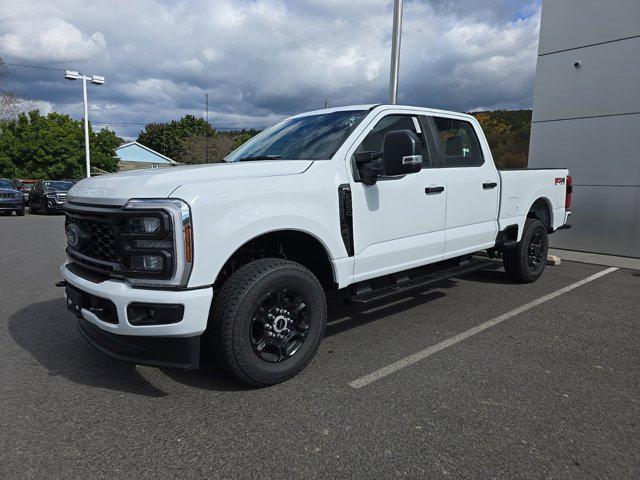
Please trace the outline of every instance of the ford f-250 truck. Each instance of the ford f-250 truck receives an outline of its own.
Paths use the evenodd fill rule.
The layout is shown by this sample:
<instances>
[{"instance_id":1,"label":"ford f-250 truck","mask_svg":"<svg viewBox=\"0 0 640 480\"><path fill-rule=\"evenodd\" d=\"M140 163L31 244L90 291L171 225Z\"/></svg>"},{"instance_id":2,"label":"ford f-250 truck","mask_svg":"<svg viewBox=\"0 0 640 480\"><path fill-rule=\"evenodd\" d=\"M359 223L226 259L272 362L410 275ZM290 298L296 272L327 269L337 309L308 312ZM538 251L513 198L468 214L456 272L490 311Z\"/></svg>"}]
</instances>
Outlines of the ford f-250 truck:
<instances>
[{"instance_id":1,"label":"ford f-250 truck","mask_svg":"<svg viewBox=\"0 0 640 480\"><path fill-rule=\"evenodd\" d=\"M66 213L67 261L61 267L68 308L79 317L79 330L90 343L112 357L136 363L189 369L198 367L201 354L211 353L221 366L243 381L256 386L275 384L296 375L311 361L323 337L327 314L325 292L337 289L353 303L365 304L475 270L496 261L471 255L483 250L502 258L506 274L516 282L534 282L545 270L549 234L567 226L572 182L566 169L497 171L481 127L471 115L422 108L392 105L359 105L311 112L291 117L257 135L226 157L222 163L121 173L82 180L69 191Z\"/></svg>"}]
</instances>

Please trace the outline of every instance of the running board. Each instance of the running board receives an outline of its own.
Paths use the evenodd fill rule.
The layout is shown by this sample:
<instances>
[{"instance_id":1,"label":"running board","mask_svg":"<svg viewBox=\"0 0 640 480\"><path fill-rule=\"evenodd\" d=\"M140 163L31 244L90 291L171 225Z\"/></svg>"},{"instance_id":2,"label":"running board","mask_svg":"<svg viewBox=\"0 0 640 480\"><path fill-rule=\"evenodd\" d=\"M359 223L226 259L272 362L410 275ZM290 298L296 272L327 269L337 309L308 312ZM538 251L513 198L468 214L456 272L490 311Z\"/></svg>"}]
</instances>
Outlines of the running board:
<instances>
[{"instance_id":1,"label":"running board","mask_svg":"<svg viewBox=\"0 0 640 480\"><path fill-rule=\"evenodd\" d=\"M499 267L500 263L490 260L473 259L460 265L450 268L434 272L423 276L381 287L374 290L365 291L347 298L347 302L357 305L365 305L397 295L411 291L415 289L426 287L446 280L464 275L480 269L494 269Z\"/></svg>"}]
</instances>

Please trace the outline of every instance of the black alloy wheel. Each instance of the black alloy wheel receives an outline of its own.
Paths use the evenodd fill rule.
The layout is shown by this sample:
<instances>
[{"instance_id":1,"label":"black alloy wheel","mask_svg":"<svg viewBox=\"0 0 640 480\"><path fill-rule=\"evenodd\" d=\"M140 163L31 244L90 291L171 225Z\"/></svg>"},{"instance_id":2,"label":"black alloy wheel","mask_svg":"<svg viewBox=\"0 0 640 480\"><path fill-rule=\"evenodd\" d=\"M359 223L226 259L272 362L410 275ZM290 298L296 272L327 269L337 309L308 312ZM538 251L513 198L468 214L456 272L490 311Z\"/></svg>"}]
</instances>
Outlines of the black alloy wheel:
<instances>
[{"instance_id":1,"label":"black alloy wheel","mask_svg":"<svg viewBox=\"0 0 640 480\"><path fill-rule=\"evenodd\" d=\"M302 371L312 359L317 351L325 332L327 312L324 290L318 279L310 270L295 262L279 258L264 258L250 262L235 271L215 294L204 344L209 345L219 365L240 380L253 386L268 386L287 380Z\"/></svg>"},{"instance_id":2,"label":"black alloy wheel","mask_svg":"<svg viewBox=\"0 0 640 480\"><path fill-rule=\"evenodd\" d=\"M251 343L255 352L262 360L273 363L281 362L295 355L306 340L309 331L308 314L308 307L299 292L292 288L281 288L281 289L269 292L256 310L251 325Z\"/></svg>"},{"instance_id":3,"label":"black alloy wheel","mask_svg":"<svg viewBox=\"0 0 640 480\"><path fill-rule=\"evenodd\" d=\"M524 283L528 283L536 281L542 274L545 268L548 252L548 235L547 228L543 222L536 218L528 218L525 223L521 240L517 243L515 247L507 249L503 252L503 262L506 273L513 281Z\"/></svg>"},{"instance_id":4,"label":"black alloy wheel","mask_svg":"<svg viewBox=\"0 0 640 480\"><path fill-rule=\"evenodd\" d=\"M528 249L528 264L533 271L539 268L542 261L546 261L545 257L543 260L543 253L546 257L545 245L542 238L542 234L538 229L533 235L529 242Z\"/></svg>"}]
</instances>

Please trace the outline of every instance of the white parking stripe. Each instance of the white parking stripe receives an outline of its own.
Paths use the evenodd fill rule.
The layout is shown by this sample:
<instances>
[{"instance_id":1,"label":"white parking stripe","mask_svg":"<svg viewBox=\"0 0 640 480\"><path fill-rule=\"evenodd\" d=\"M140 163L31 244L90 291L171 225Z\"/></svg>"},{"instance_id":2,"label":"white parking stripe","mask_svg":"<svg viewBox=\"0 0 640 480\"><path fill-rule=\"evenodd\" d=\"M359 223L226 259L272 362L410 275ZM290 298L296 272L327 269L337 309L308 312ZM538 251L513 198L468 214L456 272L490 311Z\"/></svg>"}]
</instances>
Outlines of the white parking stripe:
<instances>
[{"instance_id":1,"label":"white parking stripe","mask_svg":"<svg viewBox=\"0 0 640 480\"><path fill-rule=\"evenodd\" d=\"M539 298L508 312L485 322L459 334L449 338L439 343L417 352L367 375L359 378L349 383L350 386L356 389L361 388L422 360L444 349L454 345L468 338L505 321L530 309L548 301L592 281L619 269L612 267L599 272L582 280Z\"/></svg>"}]
</instances>

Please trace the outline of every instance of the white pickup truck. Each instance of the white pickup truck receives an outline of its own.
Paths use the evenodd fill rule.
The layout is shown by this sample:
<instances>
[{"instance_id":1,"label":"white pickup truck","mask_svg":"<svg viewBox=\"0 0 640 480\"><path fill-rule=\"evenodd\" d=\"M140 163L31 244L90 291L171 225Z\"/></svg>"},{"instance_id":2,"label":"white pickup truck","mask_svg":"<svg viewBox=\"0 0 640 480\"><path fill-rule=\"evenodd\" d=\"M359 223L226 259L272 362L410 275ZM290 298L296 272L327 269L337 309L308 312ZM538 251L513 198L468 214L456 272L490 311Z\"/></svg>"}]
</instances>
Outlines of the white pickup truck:
<instances>
[{"instance_id":1,"label":"white pickup truck","mask_svg":"<svg viewBox=\"0 0 640 480\"><path fill-rule=\"evenodd\" d=\"M325 292L334 290L353 303L366 304L497 263L472 254L486 249L491 257L502 257L506 274L516 282L534 282L545 269L549 234L567 226L572 182L566 169L517 170L497 171L479 123L470 115L424 108L393 105L358 105L311 112L291 117L259 134L216 164L138 171L95 177L81 181L70 190L66 210L67 261L61 267L68 308L79 317L79 330L90 343L112 357L141 364L190 369L198 367L201 355L210 352L225 369L243 381L256 386L275 384L296 375L311 361L323 337L327 314Z\"/></svg>"}]
</instances>

